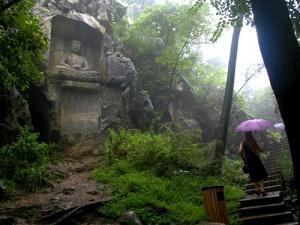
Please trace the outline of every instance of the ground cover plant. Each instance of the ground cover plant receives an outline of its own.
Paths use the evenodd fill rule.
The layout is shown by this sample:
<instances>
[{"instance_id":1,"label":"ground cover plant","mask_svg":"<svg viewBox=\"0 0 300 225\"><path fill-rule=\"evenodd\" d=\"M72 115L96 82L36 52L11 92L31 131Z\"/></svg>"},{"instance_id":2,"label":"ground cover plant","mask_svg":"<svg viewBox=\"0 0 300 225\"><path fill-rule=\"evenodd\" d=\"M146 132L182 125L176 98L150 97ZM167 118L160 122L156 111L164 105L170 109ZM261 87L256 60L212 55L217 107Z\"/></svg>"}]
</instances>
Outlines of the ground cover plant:
<instances>
[{"instance_id":1,"label":"ground cover plant","mask_svg":"<svg viewBox=\"0 0 300 225\"><path fill-rule=\"evenodd\" d=\"M121 214L129 210L135 211L142 221L146 224L196 224L207 220L203 204L201 192L202 187L217 185L224 185L224 190L230 214L231 224L237 224L237 219L236 210L238 206L238 200L244 196L241 186L245 178L242 174L239 166L229 167L234 161L226 159L223 178L219 177L212 177L207 173L205 167L209 165L209 155L208 148L199 148L185 137L180 138L176 135L176 140L169 134L154 134L147 132L143 133L135 131L122 130L118 133L111 130L110 138L106 141L105 148L110 163L105 166L96 169L92 172L92 176L99 182L109 185L113 190L114 200L109 204L100 210L101 214L108 219L114 219L119 218ZM235 180L229 179L235 169L236 171L234 175L239 174ZM196 156L199 160L194 160Z\"/></svg>"},{"instance_id":2,"label":"ground cover plant","mask_svg":"<svg viewBox=\"0 0 300 225\"><path fill-rule=\"evenodd\" d=\"M38 143L38 133L31 132L29 128L25 127L20 129L20 135L14 143L4 146L0 148L0 180L4 180L5 182L25 189L29 191L33 191L42 186L46 183L45 172L46 165L48 158L48 145L44 143Z\"/></svg>"}]
</instances>

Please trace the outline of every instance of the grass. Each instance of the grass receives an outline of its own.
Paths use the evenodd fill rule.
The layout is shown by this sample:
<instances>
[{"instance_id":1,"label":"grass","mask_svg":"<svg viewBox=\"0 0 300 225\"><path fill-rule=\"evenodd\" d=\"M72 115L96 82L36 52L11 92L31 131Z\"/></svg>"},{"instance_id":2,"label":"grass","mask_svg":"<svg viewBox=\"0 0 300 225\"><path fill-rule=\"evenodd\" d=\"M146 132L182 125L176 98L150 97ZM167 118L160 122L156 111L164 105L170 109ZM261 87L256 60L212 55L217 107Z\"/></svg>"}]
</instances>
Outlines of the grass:
<instances>
[{"instance_id":1,"label":"grass","mask_svg":"<svg viewBox=\"0 0 300 225\"><path fill-rule=\"evenodd\" d=\"M208 220L204 209L201 188L209 186L223 185L226 201L227 199L231 224L238 224L236 212L238 205L238 200L244 196L244 192L241 190L245 177L241 169L242 166L241 161L236 161L225 159L222 176L218 177L211 176L210 174L216 174L212 170L210 161L214 148L214 144L204 144L196 143L190 134L182 132L178 133L174 132L155 134L151 132L145 132L133 131L121 129L118 133L110 129L110 135L105 144L105 150L108 160L108 164L92 171L92 176L96 181L106 184L112 188L114 197L114 201L99 210L103 216L109 220L117 220L125 211L134 211L144 224L153 225L167 225L165 224L187 225L198 224Z\"/></svg>"},{"instance_id":2,"label":"grass","mask_svg":"<svg viewBox=\"0 0 300 225\"><path fill-rule=\"evenodd\" d=\"M244 196L244 192L238 187L227 183L223 180L219 178L213 177L202 178L188 174L182 174L166 177L159 177L151 171L139 171L133 168L125 159L112 165L99 168L92 172L92 176L99 182L104 183L113 188L115 198L113 202L102 208L100 212L108 219L114 220L118 218L126 211L130 210L135 211L141 220L146 224L152 225L174 224L182 225L195 224L208 220L203 205L202 195L200 191L202 187L218 185L225 185L224 189L225 197L228 202L228 206L231 222L231 224L237 224L237 217L235 213L238 206L237 201Z\"/></svg>"}]
</instances>

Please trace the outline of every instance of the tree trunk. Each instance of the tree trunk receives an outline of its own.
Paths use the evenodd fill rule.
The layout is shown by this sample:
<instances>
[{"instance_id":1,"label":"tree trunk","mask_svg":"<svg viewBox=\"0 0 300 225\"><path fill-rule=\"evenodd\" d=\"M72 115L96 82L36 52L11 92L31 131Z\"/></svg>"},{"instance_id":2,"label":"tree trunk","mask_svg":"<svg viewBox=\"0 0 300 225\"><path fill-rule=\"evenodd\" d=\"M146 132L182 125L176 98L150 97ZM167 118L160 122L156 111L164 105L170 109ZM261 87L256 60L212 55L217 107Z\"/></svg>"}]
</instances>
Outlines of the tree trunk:
<instances>
[{"instance_id":1,"label":"tree trunk","mask_svg":"<svg viewBox=\"0 0 300 225\"><path fill-rule=\"evenodd\" d=\"M244 17L240 16L238 24L234 28L232 39L230 54L228 69L226 85L222 111L218 127L217 126L216 137L217 137L216 141L216 145L213 162L214 164L216 174L221 174L221 170L224 159L225 148L229 121L232 103L234 86L235 74L238 45L239 37L243 18Z\"/></svg>"},{"instance_id":2,"label":"tree trunk","mask_svg":"<svg viewBox=\"0 0 300 225\"><path fill-rule=\"evenodd\" d=\"M300 186L300 160L299 155L300 145L298 131L300 128L300 108L297 104L299 95L300 85L300 48L295 35L290 18L289 18L287 6L284 0L251 0L254 17L260 49L268 74L272 88L274 92L286 129L294 168L294 173L296 182L297 194L298 198L297 205L299 208Z\"/></svg>"}]
</instances>

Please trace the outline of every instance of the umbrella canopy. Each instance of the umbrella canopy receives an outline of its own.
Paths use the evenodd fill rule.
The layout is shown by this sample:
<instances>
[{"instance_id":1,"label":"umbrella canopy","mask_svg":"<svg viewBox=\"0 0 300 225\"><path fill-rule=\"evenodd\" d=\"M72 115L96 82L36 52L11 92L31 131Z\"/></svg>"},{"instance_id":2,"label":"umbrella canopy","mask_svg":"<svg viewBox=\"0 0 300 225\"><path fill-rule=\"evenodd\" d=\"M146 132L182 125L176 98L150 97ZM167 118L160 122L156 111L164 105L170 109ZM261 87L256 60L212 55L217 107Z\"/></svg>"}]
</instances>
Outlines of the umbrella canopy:
<instances>
[{"instance_id":1,"label":"umbrella canopy","mask_svg":"<svg viewBox=\"0 0 300 225\"><path fill-rule=\"evenodd\" d=\"M285 130L285 125L282 123L277 123L273 125L274 128L278 130L282 130L281 131Z\"/></svg>"},{"instance_id":2,"label":"umbrella canopy","mask_svg":"<svg viewBox=\"0 0 300 225\"><path fill-rule=\"evenodd\" d=\"M238 125L235 129L236 132L240 132L255 131L260 131L265 130L273 126L272 125L270 122L269 122L263 119L250 119L252 120L248 120L244 121Z\"/></svg>"}]
</instances>

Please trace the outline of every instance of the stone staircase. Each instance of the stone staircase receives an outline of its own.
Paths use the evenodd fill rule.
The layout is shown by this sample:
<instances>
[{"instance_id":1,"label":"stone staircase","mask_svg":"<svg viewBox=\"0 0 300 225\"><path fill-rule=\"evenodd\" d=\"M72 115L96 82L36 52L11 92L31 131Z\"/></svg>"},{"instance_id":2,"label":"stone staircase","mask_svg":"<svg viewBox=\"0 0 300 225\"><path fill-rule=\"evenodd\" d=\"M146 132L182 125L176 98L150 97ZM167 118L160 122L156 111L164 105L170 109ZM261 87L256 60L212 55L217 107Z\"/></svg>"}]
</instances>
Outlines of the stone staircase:
<instances>
[{"instance_id":1,"label":"stone staircase","mask_svg":"<svg viewBox=\"0 0 300 225\"><path fill-rule=\"evenodd\" d=\"M265 182L265 189L268 195L269 196L264 197L260 196L257 197L255 193L255 188L253 184L249 182L249 183L245 185L245 191L248 195L240 201L239 215L241 224L246 225L295 225L299 223L294 221L294 217L290 210L284 205L283 199L281 195L281 178L280 171L276 164L277 160L280 156L282 149L282 144L287 144L283 141L280 146L273 147L274 151L264 160L264 164L268 172L269 177Z\"/></svg>"}]
</instances>

